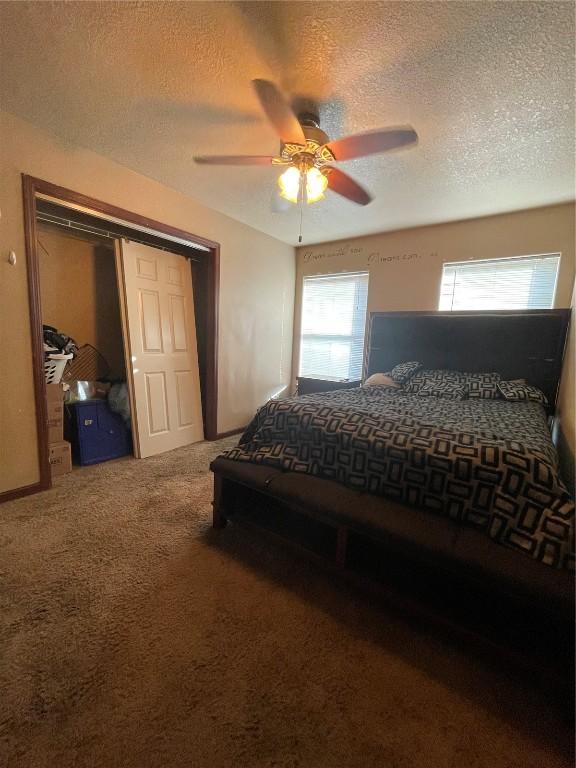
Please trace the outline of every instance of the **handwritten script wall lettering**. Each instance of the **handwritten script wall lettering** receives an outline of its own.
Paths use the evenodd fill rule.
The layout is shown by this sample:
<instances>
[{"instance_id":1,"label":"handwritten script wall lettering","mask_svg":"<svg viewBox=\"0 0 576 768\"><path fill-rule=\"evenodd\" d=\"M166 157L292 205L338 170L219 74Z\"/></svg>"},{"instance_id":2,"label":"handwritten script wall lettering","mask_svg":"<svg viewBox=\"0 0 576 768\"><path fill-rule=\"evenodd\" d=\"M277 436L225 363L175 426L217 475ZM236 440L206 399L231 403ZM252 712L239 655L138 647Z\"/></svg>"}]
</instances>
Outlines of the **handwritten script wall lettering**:
<instances>
[{"instance_id":1,"label":"handwritten script wall lettering","mask_svg":"<svg viewBox=\"0 0 576 768\"><path fill-rule=\"evenodd\" d=\"M370 251L365 249L364 246L352 246L346 244L337 248L323 251L315 252L311 250L303 252L303 264L315 263L339 257L346 257L353 258L358 261L363 260L366 266L373 266L396 262L413 262L422 258L422 254L415 252L391 255L384 254L379 250ZM431 252L427 257L435 260L438 256L437 252Z\"/></svg>"},{"instance_id":2,"label":"handwritten script wall lettering","mask_svg":"<svg viewBox=\"0 0 576 768\"><path fill-rule=\"evenodd\" d=\"M403 261L414 261L422 258L422 255L417 253L408 253L399 255L387 256L381 255L380 252L374 252L369 254L368 259L368 265L382 264L387 263ZM431 253L429 257L436 257L437 253Z\"/></svg>"}]
</instances>

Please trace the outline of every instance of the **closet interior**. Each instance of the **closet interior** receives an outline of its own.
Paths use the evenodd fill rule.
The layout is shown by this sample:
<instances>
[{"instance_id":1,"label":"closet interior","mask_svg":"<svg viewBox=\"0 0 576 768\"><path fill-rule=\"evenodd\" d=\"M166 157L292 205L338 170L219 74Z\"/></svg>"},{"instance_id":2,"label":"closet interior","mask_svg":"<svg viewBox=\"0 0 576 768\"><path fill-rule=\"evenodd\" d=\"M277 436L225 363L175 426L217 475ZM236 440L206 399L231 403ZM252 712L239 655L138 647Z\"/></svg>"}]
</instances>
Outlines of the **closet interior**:
<instances>
[{"instance_id":1,"label":"closet interior","mask_svg":"<svg viewBox=\"0 0 576 768\"><path fill-rule=\"evenodd\" d=\"M203 267L202 257L207 249L191 247L40 198L37 202L36 241L43 329L48 429L49 457L52 478L71 471L73 465L84 466L132 454L138 457L161 452L202 439L206 380L203 362L206 340L206 325L195 304L202 308Z\"/></svg>"}]
</instances>

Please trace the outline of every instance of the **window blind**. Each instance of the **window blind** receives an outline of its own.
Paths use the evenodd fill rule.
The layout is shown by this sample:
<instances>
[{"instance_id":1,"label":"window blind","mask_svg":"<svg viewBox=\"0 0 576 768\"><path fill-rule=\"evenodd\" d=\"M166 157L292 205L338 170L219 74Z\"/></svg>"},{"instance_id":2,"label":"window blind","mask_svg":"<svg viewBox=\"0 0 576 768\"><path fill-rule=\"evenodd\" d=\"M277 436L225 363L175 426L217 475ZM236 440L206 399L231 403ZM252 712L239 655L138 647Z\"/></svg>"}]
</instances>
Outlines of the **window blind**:
<instances>
[{"instance_id":1,"label":"window blind","mask_svg":"<svg viewBox=\"0 0 576 768\"><path fill-rule=\"evenodd\" d=\"M324 275L304 278L302 304L299 376L320 376L343 379L360 379L362 373L368 285L368 272Z\"/></svg>"},{"instance_id":2,"label":"window blind","mask_svg":"<svg viewBox=\"0 0 576 768\"><path fill-rule=\"evenodd\" d=\"M449 311L470 310L511 309L544 309L553 307L560 258L559 254L534 256L447 263L443 265L443 271L440 295L439 310Z\"/></svg>"}]
</instances>

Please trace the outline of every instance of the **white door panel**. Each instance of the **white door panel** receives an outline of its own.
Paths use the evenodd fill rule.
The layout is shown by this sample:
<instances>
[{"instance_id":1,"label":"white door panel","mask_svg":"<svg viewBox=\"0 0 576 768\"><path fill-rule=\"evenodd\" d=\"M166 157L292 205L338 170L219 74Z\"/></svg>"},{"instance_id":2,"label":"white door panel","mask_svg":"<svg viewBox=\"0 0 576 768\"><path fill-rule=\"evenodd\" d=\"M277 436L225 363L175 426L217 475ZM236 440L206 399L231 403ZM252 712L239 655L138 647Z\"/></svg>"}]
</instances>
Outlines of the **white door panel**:
<instances>
[{"instance_id":1,"label":"white door panel","mask_svg":"<svg viewBox=\"0 0 576 768\"><path fill-rule=\"evenodd\" d=\"M185 296L170 294L168 298L169 304L169 314L172 348L174 352L183 353L188 353L187 328L187 323L185 301Z\"/></svg>"},{"instance_id":2,"label":"white door panel","mask_svg":"<svg viewBox=\"0 0 576 768\"><path fill-rule=\"evenodd\" d=\"M137 288L137 294L139 302L139 309L141 329L141 351L152 354L153 353L162 354L163 352L160 300L159 291L145 290Z\"/></svg>"},{"instance_id":3,"label":"white door panel","mask_svg":"<svg viewBox=\"0 0 576 768\"><path fill-rule=\"evenodd\" d=\"M145 245L124 241L118 246L119 276L125 304L124 318L131 397L134 411L133 417L135 454L142 458L204 439L203 432L191 271L189 262L183 257Z\"/></svg>"},{"instance_id":4,"label":"white door panel","mask_svg":"<svg viewBox=\"0 0 576 768\"><path fill-rule=\"evenodd\" d=\"M177 426L179 430L190 426L194 420L194 412L193 405L187 395L192 385L193 374L192 371L175 371L176 390L178 417Z\"/></svg>"}]
</instances>

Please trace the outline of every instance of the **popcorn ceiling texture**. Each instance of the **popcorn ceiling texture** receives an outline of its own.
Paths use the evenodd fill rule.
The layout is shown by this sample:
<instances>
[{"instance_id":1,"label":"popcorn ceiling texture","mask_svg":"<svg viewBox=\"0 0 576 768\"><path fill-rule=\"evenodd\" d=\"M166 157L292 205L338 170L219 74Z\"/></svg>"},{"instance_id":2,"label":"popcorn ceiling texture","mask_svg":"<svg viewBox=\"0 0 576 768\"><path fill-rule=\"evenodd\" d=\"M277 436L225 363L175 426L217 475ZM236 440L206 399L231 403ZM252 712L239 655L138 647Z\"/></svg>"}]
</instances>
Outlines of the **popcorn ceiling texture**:
<instances>
[{"instance_id":1,"label":"popcorn ceiling texture","mask_svg":"<svg viewBox=\"0 0 576 768\"><path fill-rule=\"evenodd\" d=\"M320 100L323 128L333 137L389 125L412 123L421 137L416 149L341 164L376 196L375 202L363 210L334 195L306 210L305 241L311 242L550 204L574 199L574 5L568 2L228 3L82 3L2 2L0 9L0 101L3 108L50 131L68 145L86 147L187 194L216 209L292 244L297 235L297 211L282 215L270 213L270 198L278 172L271 168L210 168L194 166L192 156L199 153L276 153L279 144L260 111L250 85L252 77L272 78L293 95Z\"/></svg>"}]
</instances>

